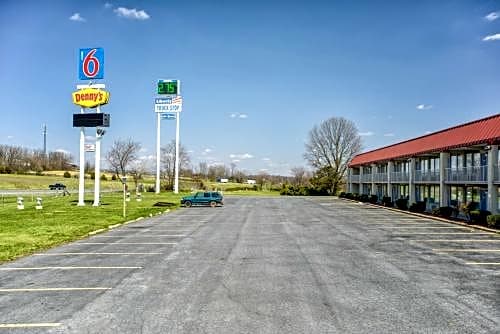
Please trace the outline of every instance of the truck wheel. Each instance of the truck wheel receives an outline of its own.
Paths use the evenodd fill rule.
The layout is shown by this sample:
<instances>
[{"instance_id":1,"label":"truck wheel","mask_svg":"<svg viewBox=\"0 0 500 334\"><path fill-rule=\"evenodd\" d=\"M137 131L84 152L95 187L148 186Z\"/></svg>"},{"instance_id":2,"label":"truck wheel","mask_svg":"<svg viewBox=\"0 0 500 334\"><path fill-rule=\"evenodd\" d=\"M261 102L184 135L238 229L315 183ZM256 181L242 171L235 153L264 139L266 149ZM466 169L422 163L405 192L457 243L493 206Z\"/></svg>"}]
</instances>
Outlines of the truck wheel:
<instances>
[{"instance_id":1,"label":"truck wheel","mask_svg":"<svg viewBox=\"0 0 500 334\"><path fill-rule=\"evenodd\" d=\"M214 206L215 208L217 203L215 201L211 201L210 204L210 206L214 208Z\"/></svg>"},{"instance_id":2,"label":"truck wheel","mask_svg":"<svg viewBox=\"0 0 500 334\"><path fill-rule=\"evenodd\" d=\"M191 201L187 201L184 203L185 207L191 207L192 206L192 202Z\"/></svg>"}]
</instances>

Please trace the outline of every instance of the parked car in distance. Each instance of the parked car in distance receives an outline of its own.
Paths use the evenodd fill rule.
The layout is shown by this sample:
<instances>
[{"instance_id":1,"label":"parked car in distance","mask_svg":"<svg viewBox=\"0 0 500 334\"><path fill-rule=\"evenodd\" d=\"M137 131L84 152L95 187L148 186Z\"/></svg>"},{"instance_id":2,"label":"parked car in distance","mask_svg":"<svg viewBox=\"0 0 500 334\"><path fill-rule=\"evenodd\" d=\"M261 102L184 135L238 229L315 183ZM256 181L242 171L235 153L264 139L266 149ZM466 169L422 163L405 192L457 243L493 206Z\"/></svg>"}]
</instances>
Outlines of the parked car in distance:
<instances>
[{"instance_id":1,"label":"parked car in distance","mask_svg":"<svg viewBox=\"0 0 500 334\"><path fill-rule=\"evenodd\" d=\"M49 189L52 190L65 190L66 188L66 186L64 184L60 183L57 183L49 185Z\"/></svg>"},{"instance_id":2,"label":"parked car in distance","mask_svg":"<svg viewBox=\"0 0 500 334\"><path fill-rule=\"evenodd\" d=\"M193 205L210 205L211 207L215 207L218 205L223 205L223 197L221 193L212 191L208 191L204 192L198 192L193 195L183 197L181 200L181 205L184 205L186 207L190 207Z\"/></svg>"}]
</instances>

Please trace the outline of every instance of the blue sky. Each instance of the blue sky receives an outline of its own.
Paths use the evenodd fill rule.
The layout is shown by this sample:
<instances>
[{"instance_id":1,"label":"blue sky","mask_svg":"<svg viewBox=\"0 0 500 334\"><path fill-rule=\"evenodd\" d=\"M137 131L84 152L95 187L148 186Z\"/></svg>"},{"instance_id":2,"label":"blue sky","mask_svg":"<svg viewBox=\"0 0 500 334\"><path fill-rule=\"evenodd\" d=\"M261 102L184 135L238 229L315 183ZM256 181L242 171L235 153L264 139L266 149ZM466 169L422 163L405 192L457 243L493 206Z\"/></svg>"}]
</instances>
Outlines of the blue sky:
<instances>
[{"instance_id":1,"label":"blue sky","mask_svg":"<svg viewBox=\"0 0 500 334\"><path fill-rule=\"evenodd\" d=\"M131 137L142 144L141 157L155 156L156 122L153 106L157 78L176 78L181 80L184 105L181 117L181 142L189 150L193 166L204 160L211 164L236 162L239 169L254 173L264 170L273 174L288 174L291 167L307 165L302 157L308 132L315 124L334 116L342 116L355 122L368 150L500 112L500 1L463 0L415 1L275 1L271 0L235 1L57 1L0 1L0 95L2 99L0 130L0 143L35 148L42 147L41 125L48 125L48 150L66 150L78 158L79 130L72 128L72 114L80 111L70 100L78 80L77 58L79 48L103 47L105 54L105 75L103 80L111 94L110 104L101 109L111 114L111 125L103 141L103 150L107 151L114 139ZM175 138L175 121L162 121L162 145Z\"/></svg>"}]
</instances>

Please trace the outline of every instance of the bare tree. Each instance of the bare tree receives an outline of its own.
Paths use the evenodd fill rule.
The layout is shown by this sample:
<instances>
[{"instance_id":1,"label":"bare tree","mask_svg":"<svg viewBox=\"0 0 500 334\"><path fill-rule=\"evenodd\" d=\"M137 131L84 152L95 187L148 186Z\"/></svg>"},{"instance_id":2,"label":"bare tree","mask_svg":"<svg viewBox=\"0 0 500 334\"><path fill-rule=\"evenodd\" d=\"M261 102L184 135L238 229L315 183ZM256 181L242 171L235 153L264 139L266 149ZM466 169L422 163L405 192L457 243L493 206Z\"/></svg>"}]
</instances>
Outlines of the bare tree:
<instances>
[{"instance_id":1,"label":"bare tree","mask_svg":"<svg viewBox=\"0 0 500 334\"><path fill-rule=\"evenodd\" d=\"M200 177L207 178L208 176L208 164L205 162L199 162L198 167L198 172L200 176Z\"/></svg>"},{"instance_id":2,"label":"bare tree","mask_svg":"<svg viewBox=\"0 0 500 334\"><path fill-rule=\"evenodd\" d=\"M314 126L309 133L308 141L305 146L305 152L304 157L309 163L318 170L328 170L328 187L333 195L337 192L347 171L348 164L356 154L360 152L362 147L361 138L355 125L352 121L346 119L341 117L333 117L323 122L318 126Z\"/></svg>"},{"instance_id":3,"label":"bare tree","mask_svg":"<svg viewBox=\"0 0 500 334\"><path fill-rule=\"evenodd\" d=\"M161 148L162 177L166 180L167 184L166 185L170 190L173 186L175 175L175 141L171 141L170 143L165 146ZM190 162L190 158L185 147L179 144L179 170L180 172L189 167Z\"/></svg>"},{"instance_id":4,"label":"bare tree","mask_svg":"<svg viewBox=\"0 0 500 334\"><path fill-rule=\"evenodd\" d=\"M129 167L134 161L138 159L137 156L141 146L139 142L135 142L130 138L124 140L121 139L115 140L110 150L106 153L106 158L110 166L114 172L118 175L125 176L127 172Z\"/></svg>"},{"instance_id":5,"label":"bare tree","mask_svg":"<svg viewBox=\"0 0 500 334\"><path fill-rule=\"evenodd\" d=\"M294 167L291 169L292 177L293 175L292 183L295 185L301 186L302 185L305 183L306 173L306 169L303 167Z\"/></svg>"}]
</instances>

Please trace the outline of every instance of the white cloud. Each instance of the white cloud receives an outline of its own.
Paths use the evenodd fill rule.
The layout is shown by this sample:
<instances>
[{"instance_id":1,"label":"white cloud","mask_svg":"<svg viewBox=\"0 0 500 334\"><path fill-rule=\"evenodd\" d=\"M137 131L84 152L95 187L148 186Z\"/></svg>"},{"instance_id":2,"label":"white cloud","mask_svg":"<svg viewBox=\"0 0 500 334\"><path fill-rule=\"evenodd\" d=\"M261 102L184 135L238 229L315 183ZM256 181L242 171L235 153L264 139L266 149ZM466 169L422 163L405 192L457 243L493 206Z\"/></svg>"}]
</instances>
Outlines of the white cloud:
<instances>
[{"instance_id":1,"label":"white cloud","mask_svg":"<svg viewBox=\"0 0 500 334\"><path fill-rule=\"evenodd\" d=\"M94 136L87 135L86 137L85 135L85 141L94 141L96 140Z\"/></svg>"},{"instance_id":2,"label":"white cloud","mask_svg":"<svg viewBox=\"0 0 500 334\"><path fill-rule=\"evenodd\" d=\"M396 135L393 133L388 133L384 134L384 137L393 137Z\"/></svg>"},{"instance_id":3,"label":"white cloud","mask_svg":"<svg viewBox=\"0 0 500 334\"><path fill-rule=\"evenodd\" d=\"M248 115L243 113L232 113L228 116L231 118L237 118L244 119L248 118Z\"/></svg>"},{"instance_id":4,"label":"white cloud","mask_svg":"<svg viewBox=\"0 0 500 334\"><path fill-rule=\"evenodd\" d=\"M496 33L498 34L489 35L483 38L482 40L485 41L493 41L500 40L500 33Z\"/></svg>"},{"instance_id":5,"label":"white cloud","mask_svg":"<svg viewBox=\"0 0 500 334\"><path fill-rule=\"evenodd\" d=\"M141 148L140 147L139 152L142 153L148 152L148 149L146 148Z\"/></svg>"},{"instance_id":6,"label":"white cloud","mask_svg":"<svg viewBox=\"0 0 500 334\"><path fill-rule=\"evenodd\" d=\"M234 163L238 163L241 161L239 159L235 159L231 161Z\"/></svg>"},{"instance_id":7,"label":"white cloud","mask_svg":"<svg viewBox=\"0 0 500 334\"><path fill-rule=\"evenodd\" d=\"M212 152L212 149L208 148L207 148L203 150L202 155L206 156L208 154Z\"/></svg>"},{"instance_id":8,"label":"white cloud","mask_svg":"<svg viewBox=\"0 0 500 334\"><path fill-rule=\"evenodd\" d=\"M431 105L422 104L418 104L416 107L417 110L428 110L433 108L433 106Z\"/></svg>"},{"instance_id":9,"label":"white cloud","mask_svg":"<svg viewBox=\"0 0 500 334\"><path fill-rule=\"evenodd\" d=\"M70 154L70 151L64 149L58 148L60 149L56 149L55 152L63 153L66 154Z\"/></svg>"},{"instance_id":10,"label":"white cloud","mask_svg":"<svg viewBox=\"0 0 500 334\"><path fill-rule=\"evenodd\" d=\"M492 12L490 13L484 17L486 20L491 22L494 21L499 18L499 16L497 12Z\"/></svg>"},{"instance_id":11,"label":"white cloud","mask_svg":"<svg viewBox=\"0 0 500 334\"><path fill-rule=\"evenodd\" d=\"M433 132L429 131L425 131L425 134L431 134Z\"/></svg>"},{"instance_id":12,"label":"white cloud","mask_svg":"<svg viewBox=\"0 0 500 334\"><path fill-rule=\"evenodd\" d=\"M142 20L146 20L150 18L149 14L148 14L143 10L138 10L134 8L132 9L127 8L123 7L119 7L113 10L119 17L123 17L129 19Z\"/></svg>"},{"instance_id":13,"label":"white cloud","mask_svg":"<svg viewBox=\"0 0 500 334\"><path fill-rule=\"evenodd\" d=\"M230 158L233 159L239 159L243 160L245 159L249 159L253 158L253 155L252 155L248 153L243 153L245 154L230 154Z\"/></svg>"},{"instance_id":14,"label":"white cloud","mask_svg":"<svg viewBox=\"0 0 500 334\"><path fill-rule=\"evenodd\" d=\"M7 138L9 140L13 139L15 137L11 135L8 135Z\"/></svg>"},{"instance_id":15,"label":"white cloud","mask_svg":"<svg viewBox=\"0 0 500 334\"><path fill-rule=\"evenodd\" d=\"M74 13L73 15L69 17L70 20L80 22L86 22L86 19L81 16L80 13Z\"/></svg>"},{"instance_id":16,"label":"white cloud","mask_svg":"<svg viewBox=\"0 0 500 334\"><path fill-rule=\"evenodd\" d=\"M271 159L266 157L261 159L263 160L261 161L271 161Z\"/></svg>"},{"instance_id":17,"label":"white cloud","mask_svg":"<svg viewBox=\"0 0 500 334\"><path fill-rule=\"evenodd\" d=\"M374 132L370 131L366 132L360 132L359 135L362 136L373 136L374 134Z\"/></svg>"},{"instance_id":18,"label":"white cloud","mask_svg":"<svg viewBox=\"0 0 500 334\"><path fill-rule=\"evenodd\" d=\"M104 4L104 7L107 9L114 7L113 6L111 3L107 2Z\"/></svg>"},{"instance_id":19,"label":"white cloud","mask_svg":"<svg viewBox=\"0 0 500 334\"><path fill-rule=\"evenodd\" d=\"M142 161L149 160L156 160L156 156L154 155L143 155L145 156L140 156L138 159Z\"/></svg>"}]
</instances>

